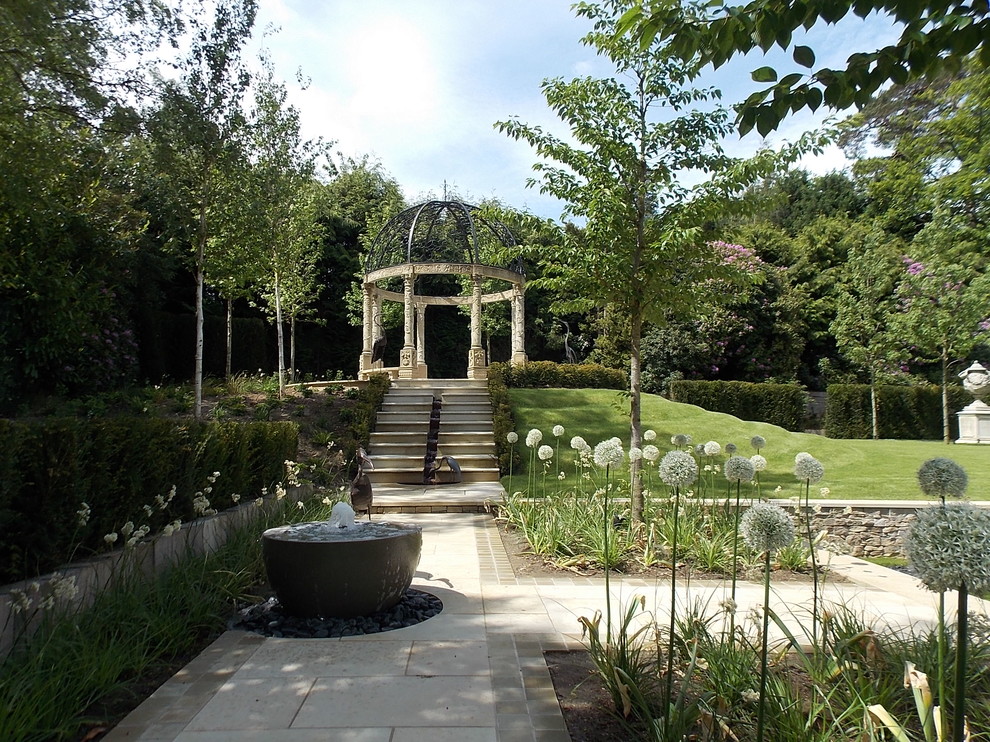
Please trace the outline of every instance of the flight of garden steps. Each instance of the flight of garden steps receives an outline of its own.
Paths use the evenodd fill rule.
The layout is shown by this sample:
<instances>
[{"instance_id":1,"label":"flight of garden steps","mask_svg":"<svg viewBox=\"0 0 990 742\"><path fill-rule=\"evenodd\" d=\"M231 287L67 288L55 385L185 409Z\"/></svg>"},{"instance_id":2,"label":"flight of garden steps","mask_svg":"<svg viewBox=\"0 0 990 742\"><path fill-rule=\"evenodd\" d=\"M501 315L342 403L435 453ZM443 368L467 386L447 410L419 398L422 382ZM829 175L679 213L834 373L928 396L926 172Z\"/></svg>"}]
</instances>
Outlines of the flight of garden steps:
<instances>
[{"instance_id":1,"label":"flight of garden steps","mask_svg":"<svg viewBox=\"0 0 990 742\"><path fill-rule=\"evenodd\" d=\"M497 482L499 478L496 456L490 398L486 380L426 379L422 380L394 380L376 420L375 432L370 435L369 454L375 469L367 472L373 484L422 485L431 414L434 397L441 399L438 456L448 455L454 457L461 467L464 482Z\"/></svg>"}]
</instances>

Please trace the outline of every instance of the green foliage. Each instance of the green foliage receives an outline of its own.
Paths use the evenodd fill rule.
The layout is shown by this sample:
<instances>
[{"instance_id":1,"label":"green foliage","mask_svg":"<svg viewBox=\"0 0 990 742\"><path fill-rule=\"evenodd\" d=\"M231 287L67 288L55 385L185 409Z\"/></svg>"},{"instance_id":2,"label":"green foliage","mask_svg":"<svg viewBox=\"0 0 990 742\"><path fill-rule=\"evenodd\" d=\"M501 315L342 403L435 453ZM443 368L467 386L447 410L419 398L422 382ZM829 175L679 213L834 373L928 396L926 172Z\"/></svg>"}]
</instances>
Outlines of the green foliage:
<instances>
[{"instance_id":1,"label":"green foliage","mask_svg":"<svg viewBox=\"0 0 990 742\"><path fill-rule=\"evenodd\" d=\"M493 430L500 473L505 476L509 471L518 469L521 459L520 453L521 445L510 446L506 438L508 433L515 430L515 425L505 376L511 374L512 367L506 363L491 363L488 368L488 389L492 408Z\"/></svg>"},{"instance_id":2,"label":"green foliage","mask_svg":"<svg viewBox=\"0 0 990 742\"><path fill-rule=\"evenodd\" d=\"M502 363L499 373L506 386L518 388L538 388L542 387L569 388L623 389L628 385L627 376L624 371L609 368L596 364L560 364L549 361L536 361L516 366Z\"/></svg>"},{"instance_id":3,"label":"green foliage","mask_svg":"<svg viewBox=\"0 0 990 742\"><path fill-rule=\"evenodd\" d=\"M941 389L931 385L917 386L881 385L876 388L879 408L879 437L883 439L924 440L941 440L943 436ZM871 437L870 385L835 384L828 387L825 417L825 434L832 438L858 439ZM959 411L971 401L971 397L962 387L952 386L949 390L951 412ZM957 419L951 415L951 435L953 439L959 436Z\"/></svg>"},{"instance_id":4,"label":"green foliage","mask_svg":"<svg viewBox=\"0 0 990 742\"><path fill-rule=\"evenodd\" d=\"M106 551L105 535L116 531L128 521L157 530L177 518L185 521L195 517L194 494L212 486L207 496L215 510L231 506L235 494L250 498L283 478L283 461L295 458L298 432L292 423L178 423L161 419L114 418L101 420L57 418L36 422L0 421L0 527L6 535L0 555L0 583L40 575L77 556ZM177 495L166 508L156 503L156 497L166 498L174 485ZM78 513L85 502L92 512L87 522L81 525ZM207 482L212 472L221 472L215 483ZM153 507L150 516L142 509L147 505Z\"/></svg>"},{"instance_id":5,"label":"green foliage","mask_svg":"<svg viewBox=\"0 0 990 742\"><path fill-rule=\"evenodd\" d=\"M670 383L670 399L676 402L696 405L710 411L730 414L745 420L765 422L793 431L803 430L807 403L807 395L803 388L794 384L782 384L712 381L691 381L681 380Z\"/></svg>"},{"instance_id":6,"label":"green foliage","mask_svg":"<svg viewBox=\"0 0 990 742\"><path fill-rule=\"evenodd\" d=\"M790 0L753 0L740 7L718 2L706 5L687 5L676 2L637 4L624 15L619 29L632 32L644 48L658 41L665 41L671 54L686 60L700 56L702 63L718 67L737 55L760 49L766 52L775 46L791 50L798 71L779 77L776 70L765 65L751 73L755 82L774 83L751 95L739 109L739 130L743 135L754 128L763 136L776 129L786 116L805 107L815 111L822 105L838 110L863 105L886 83L902 84L915 79L936 76L942 69L957 70L972 56L984 67L990 63L990 19L985 5L954 0L944 3L922 3L905 0L846 0L797 3ZM792 34L819 22L836 23L851 11L862 19L875 11L885 11L901 24L901 36L895 43L873 51L855 52L848 57L846 69L815 68L815 54L809 46L793 45Z\"/></svg>"},{"instance_id":7,"label":"green foliage","mask_svg":"<svg viewBox=\"0 0 990 742\"><path fill-rule=\"evenodd\" d=\"M358 390L355 396L356 404L348 410L348 427L350 438L339 445L350 460L359 446L368 447L376 418L391 384L391 380L387 373L374 373L369 376L367 385Z\"/></svg>"}]
</instances>

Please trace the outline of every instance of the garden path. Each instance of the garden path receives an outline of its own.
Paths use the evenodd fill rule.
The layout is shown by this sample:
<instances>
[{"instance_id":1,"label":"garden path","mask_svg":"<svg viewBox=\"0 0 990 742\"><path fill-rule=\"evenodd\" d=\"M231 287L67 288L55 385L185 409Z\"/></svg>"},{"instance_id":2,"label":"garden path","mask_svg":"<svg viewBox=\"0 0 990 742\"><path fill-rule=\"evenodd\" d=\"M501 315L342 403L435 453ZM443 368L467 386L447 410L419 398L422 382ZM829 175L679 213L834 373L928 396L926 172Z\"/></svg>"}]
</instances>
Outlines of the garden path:
<instances>
[{"instance_id":1,"label":"garden path","mask_svg":"<svg viewBox=\"0 0 990 742\"><path fill-rule=\"evenodd\" d=\"M543 654L546 650L575 649L582 645L579 618L604 609L603 580L576 576L542 578L515 576L493 519L487 514L418 512L388 517L423 526L423 555L412 586L436 595L445 603L442 613L416 626L380 634L339 639L276 639L230 630L158 690L105 737L110 742L131 740L308 742L327 739L360 742L570 742ZM852 608L891 624L934 621L936 597L920 588L915 580L852 558L833 558L832 568L849 579L825 587L826 600L843 601ZM623 604L641 594L662 624L669 584L618 576L612 581L614 597ZM797 630L811 596L807 585L782 584L775 592L774 607ZM706 600L714 612L727 589L722 583L695 581L677 595L682 604ZM741 582L737 596L742 616L762 599L762 586Z\"/></svg>"}]
</instances>

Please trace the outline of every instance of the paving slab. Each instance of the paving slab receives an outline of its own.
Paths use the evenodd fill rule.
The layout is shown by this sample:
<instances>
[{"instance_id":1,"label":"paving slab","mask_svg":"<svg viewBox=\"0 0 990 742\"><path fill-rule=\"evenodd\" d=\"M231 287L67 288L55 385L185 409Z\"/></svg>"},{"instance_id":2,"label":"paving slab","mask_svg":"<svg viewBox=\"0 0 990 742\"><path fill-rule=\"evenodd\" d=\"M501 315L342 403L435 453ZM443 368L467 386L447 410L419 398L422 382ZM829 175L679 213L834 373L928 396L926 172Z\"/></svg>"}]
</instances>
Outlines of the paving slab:
<instances>
[{"instance_id":1,"label":"paving slab","mask_svg":"<svg viewBox=\"0 0 990 742\"><path fill-rule=\"evenodd\" d=\"M564 742L569 740L544 659L544 651L581 648L581 618L605 611L604 580L577 575L540 579L513 574L492 516L478 513L400 513L385 518L422 525L425 546L412 586L438 596L445 606L440 614L416 626L373 635L332 639L276 639L229 631L164 685L108 735L106 740L174 740L180 742L218 742L225 740L384 742ZM838 603L892 625L931 624L938 598L921 587L917 580L853 558L832 556L830 569L844 580L826 580L822 590L823 604ZM610 583L615 617L629 601L642 598L645 608L638 622L664 622L669 618L670 589L668 581L614 575ZM807 584L776 584L771 603L797 633L809 622L811 594ZM726 581L679 580L676 600L679 608L697 606L716 614L730 589ZM737 622L753 621L753 610L762 602L762 585L740 582L737 587ZM974 599L974 611L987 607Z\"/></svg>"}]
</instances>

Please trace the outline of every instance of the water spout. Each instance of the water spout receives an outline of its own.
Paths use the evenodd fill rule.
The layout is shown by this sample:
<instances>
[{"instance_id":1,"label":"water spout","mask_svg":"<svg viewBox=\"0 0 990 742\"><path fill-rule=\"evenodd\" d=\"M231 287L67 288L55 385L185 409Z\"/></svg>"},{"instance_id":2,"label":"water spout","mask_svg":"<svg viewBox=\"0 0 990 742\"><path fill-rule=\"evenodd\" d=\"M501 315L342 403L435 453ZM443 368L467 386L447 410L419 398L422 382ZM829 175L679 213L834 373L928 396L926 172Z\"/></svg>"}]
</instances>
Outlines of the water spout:
<instances>
[{"instance_id":1,"label":"water spout","mask_svg":"<svg viewBox=\"0 0 990 742\"><path fill-rule=\"evenodd\" d=\"M338 502L332 507L329 522L332 527L343 529L351 529L355 528L355 511L350 505L344 502Z\"/></svg>"}]
</instances>

